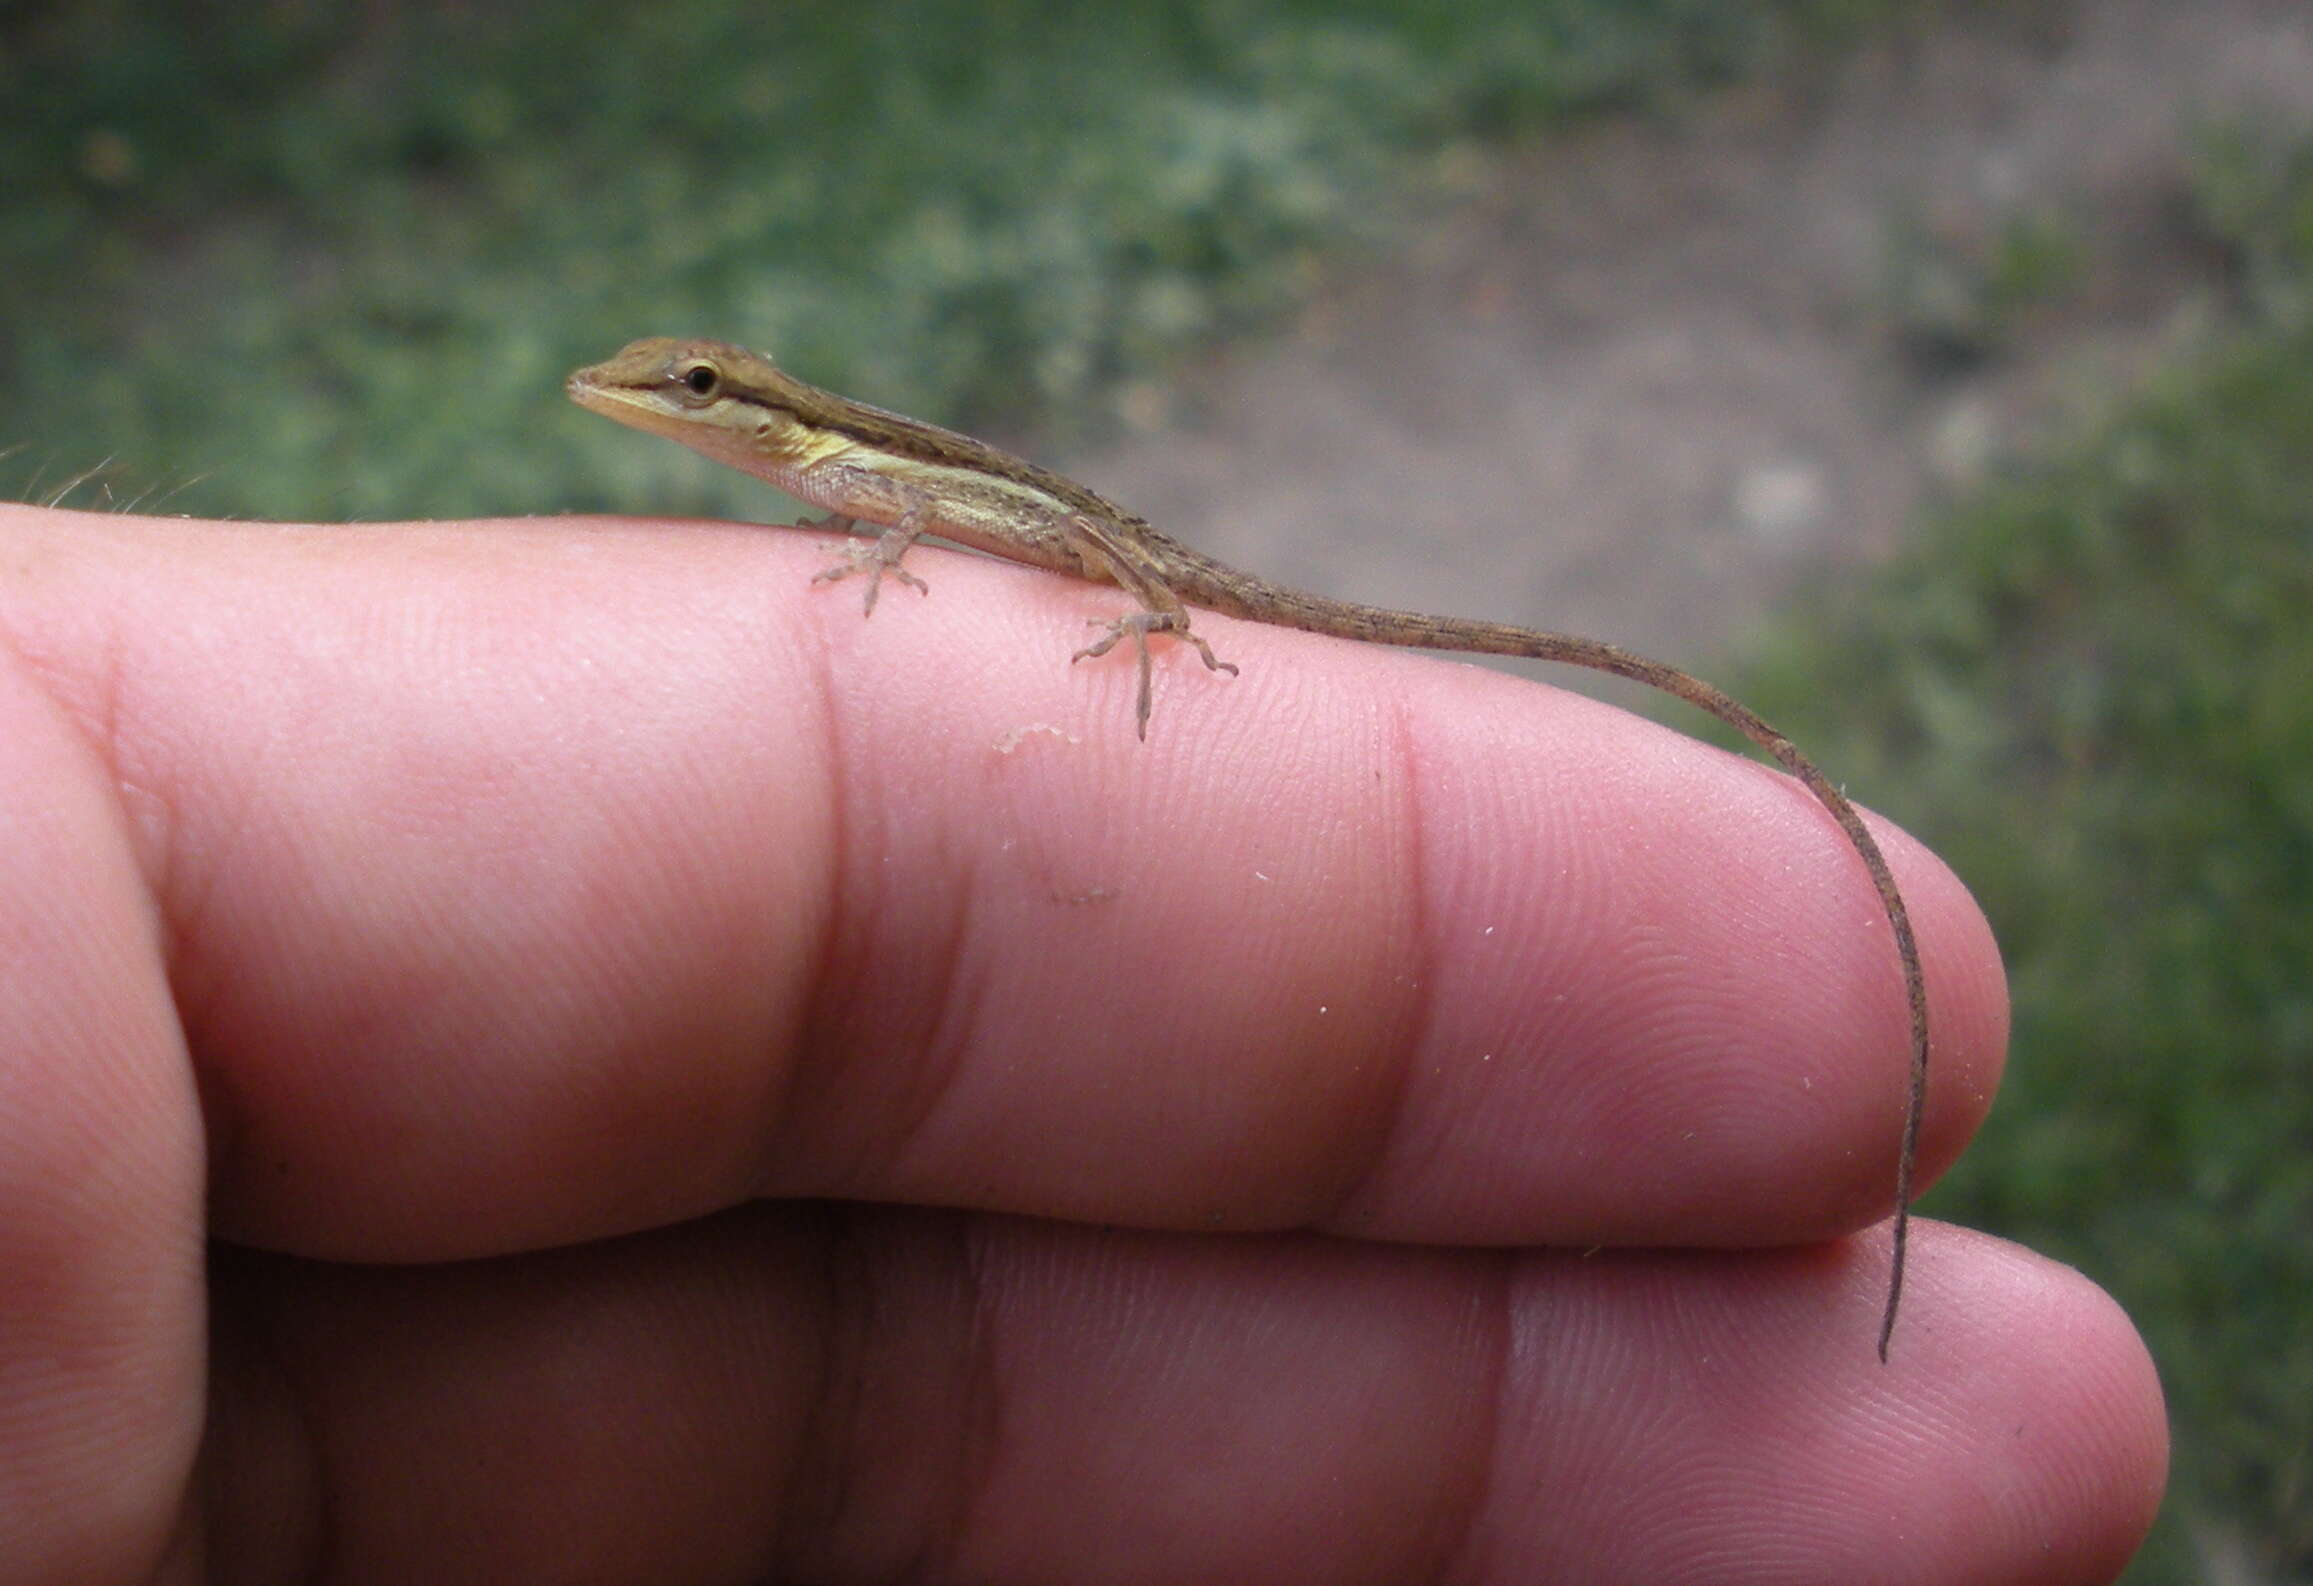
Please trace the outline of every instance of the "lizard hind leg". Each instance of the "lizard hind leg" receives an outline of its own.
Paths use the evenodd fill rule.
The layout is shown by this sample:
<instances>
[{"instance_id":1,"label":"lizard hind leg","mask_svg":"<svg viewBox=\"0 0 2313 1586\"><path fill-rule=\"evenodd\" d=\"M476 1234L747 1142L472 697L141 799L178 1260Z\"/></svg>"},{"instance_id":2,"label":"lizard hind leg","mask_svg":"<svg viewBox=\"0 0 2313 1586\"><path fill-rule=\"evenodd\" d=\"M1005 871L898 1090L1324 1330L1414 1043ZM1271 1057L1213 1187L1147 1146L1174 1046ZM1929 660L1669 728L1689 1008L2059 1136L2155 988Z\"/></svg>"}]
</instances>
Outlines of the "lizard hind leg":
<instances>
[{"instance_id":1,"label":"lizard hind leg","mask_svg":"<svg viewBox=\"0 0 2313 1586\"><path fill-rule=\"evenodd\" d=\"M1186 610L1156 610L1143 608L1094 626L1105 629L1105 636L1073 654L1072 662L1103 656L1128 637L1133 643L1137 665L1136 723L1138 736L1144 740L1152 705L1152 673L1148 636L1161 632L1194 645L1208 669L1237 675L1239 668L1218 658L1203 637L1192 631Z\"/></svg>"}]
</instances>

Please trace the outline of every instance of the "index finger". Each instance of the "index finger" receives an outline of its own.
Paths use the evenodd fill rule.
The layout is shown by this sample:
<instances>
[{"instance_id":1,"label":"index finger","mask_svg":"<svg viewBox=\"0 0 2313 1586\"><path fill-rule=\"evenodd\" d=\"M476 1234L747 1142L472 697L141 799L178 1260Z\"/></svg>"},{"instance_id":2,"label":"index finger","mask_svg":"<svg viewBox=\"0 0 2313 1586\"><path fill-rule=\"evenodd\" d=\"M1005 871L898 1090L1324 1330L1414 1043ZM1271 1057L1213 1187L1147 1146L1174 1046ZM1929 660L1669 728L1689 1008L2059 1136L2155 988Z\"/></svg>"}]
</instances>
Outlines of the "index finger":
<instances>
[{"instance_id":1,"label":"index finger","mask_svg":"<svg viewBox=\"0 0 2313 1586\"><path fill-rule=\"evenodd\" d=\"M852 1196L1189 1229L1311 1227L1454 1242L1761 1243L1826 1235L1884 1213L1905 1084L1902 991L1869 882L1813 799L1771 770L1589 702L1489 674L1215 619L1199 627L1244 676L1165 663L1150 742L1132 737L1130 666L1064 665L1084 622L1115 611L1116 593L954 557L927 560L928 598L897 591L866 623L845 592L809 586L825 546L743 527L565 523L298 529L82 519L19 623L28 654L152 804L140 848L177 946L172 971L215 1137L214 1216L224 1232L312 1256L425 1260L536 1247L656 1225L762 1195ZM1996 952L1956 879L1882 828L1919 925L1939 1035L1925 1162L1947 1160L1988 1097L2005 1031Z\"/></svg>"}]
</instances>

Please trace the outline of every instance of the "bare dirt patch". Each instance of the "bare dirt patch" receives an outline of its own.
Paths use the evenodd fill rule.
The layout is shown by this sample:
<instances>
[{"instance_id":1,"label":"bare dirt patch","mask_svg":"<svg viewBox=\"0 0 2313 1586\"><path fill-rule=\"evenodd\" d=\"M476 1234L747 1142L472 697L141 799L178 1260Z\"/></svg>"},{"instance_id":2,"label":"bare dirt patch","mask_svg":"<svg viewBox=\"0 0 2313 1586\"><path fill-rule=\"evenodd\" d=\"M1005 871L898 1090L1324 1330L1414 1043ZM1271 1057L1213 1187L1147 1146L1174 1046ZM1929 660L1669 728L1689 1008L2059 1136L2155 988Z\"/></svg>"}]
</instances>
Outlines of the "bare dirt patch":
<instances>
[{"instance_id":1,"label":"bare dirt patch","mask_svg":"<svg viewBox=\"0 0 2313 1586\"><path fill-rule=\"evenodd\" d=\"M1289 336L1196 370L1172 396L1177 422L1079 465L1092 483L1186 539L1248 569L1337 595L1579 631L1700 664L1823 563L1862 564L1887 553L1937 490L1973 481L2022 441L2103 409L2222 309L2224 269L2188 218L2193 136L2210 123L2257 113L2290 128L2313 122L2313 9L2299 0L2084 0L1923 31L1814 72L1796 70L1669 115L1624 118L1506 159L1406 252L1327 291ZM1972 348L1969 294L2007 227L2034 216L2051 225L2076 265L2060 292L1999 320Z\"/></svg>"}]
</instances>

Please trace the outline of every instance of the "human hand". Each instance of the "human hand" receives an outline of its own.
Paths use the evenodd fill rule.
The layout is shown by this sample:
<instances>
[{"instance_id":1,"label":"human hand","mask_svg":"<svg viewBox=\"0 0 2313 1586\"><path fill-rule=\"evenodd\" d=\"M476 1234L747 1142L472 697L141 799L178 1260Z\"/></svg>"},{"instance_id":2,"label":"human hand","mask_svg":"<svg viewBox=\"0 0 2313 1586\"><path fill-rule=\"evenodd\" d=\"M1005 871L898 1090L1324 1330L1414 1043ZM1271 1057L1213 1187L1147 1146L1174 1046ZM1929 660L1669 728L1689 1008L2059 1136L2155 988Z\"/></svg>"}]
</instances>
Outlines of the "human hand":
<instances>
[{"instance_id":1,"label":"human hand","mask_svg":"<svg viewBox=\"0 0 2313 1586\"><path fill-rule=\"evenodd\" d=\"M0 1582L926 1579L1038 1582L2099 1581L2115 1575L2152 1516L2166 1452L2156 1379L2126 1318L2079 1275L1988 1237L1921 1224L1891 1366L1873 1357L1905 1061L1901 983L1869 882L1814 800L1773 771L1584 700L1472 669L1199 617L1243 677L1163 665L1149 743L1131 734L1131 669L1064 659L1115 593L956 556L922 565L933 591L877 612L810 584L824 545L744 527L555 522L301 529L0 511ZM1989 931L1949 872L1881 826L1921 933L1937 1038L1922 1177L1949 1163L1989 1102L2005 1044L2005 992Z\"/></svg>"}]
</instances>

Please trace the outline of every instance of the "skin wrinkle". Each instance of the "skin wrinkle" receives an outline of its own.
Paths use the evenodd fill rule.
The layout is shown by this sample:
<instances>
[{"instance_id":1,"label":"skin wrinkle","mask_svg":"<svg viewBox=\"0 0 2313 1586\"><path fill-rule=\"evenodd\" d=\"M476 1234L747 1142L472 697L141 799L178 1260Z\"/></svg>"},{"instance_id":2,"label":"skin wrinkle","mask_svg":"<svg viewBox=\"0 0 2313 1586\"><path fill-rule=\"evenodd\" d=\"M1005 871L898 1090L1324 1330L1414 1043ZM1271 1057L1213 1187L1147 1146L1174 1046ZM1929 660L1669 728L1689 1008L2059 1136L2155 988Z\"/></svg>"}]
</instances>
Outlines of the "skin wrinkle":
<instances>
[{"instance_id":1,"label":"skin wrinkle","mask_svg":"<svg viewBox=\"0 0 2313 1586\"><path fill-rule=\"evenodd\" d=\"M107 622L102 629L102 747L89 745L106 768L124 830L130 833L153 911L178 1034L198 1100L206 1176L211 1186L239 1178L246 1110L237 1087L223 1081L210 1030L216 1000L226 988L226 976L212 968L210 917L218 879L228 870L232 852L246 848L250 803L219 799L223 784L181 755L174 760L175 775L132 775L128 761L163 759L174 742L166 731L135 730L141 713L133 701L138 671L126 633L118 622ZM184 822L176 803L156 790L168 784L199 784L213 811L203 827L211 839L201 860L189 864L184 853ZM42 670L44 681L70 680L50 696L76 702L82 673ZM85 726L89 713L68 703L70 714ZM148 797L133 797L128 789L155 789ZM142 742L147 752L132 757L131 746Z\"/></svg>"},{"instance_id":2,"label":"skin wrinkle","mask_svg":"<svg viewBox=\"0 0 2313 1586\"><path fill-rule=\"evenodd\" d=\"M156 780L131 773L129 747L133 740L122 732L130 674L128 636L120 622L101 624L95 665L78 667L51 665L44 653L25 648L12 625L0 624L0 644L94 764L103 767L119 830L124 833L143 883L177 1013L181 1037L192 1045L182 973L201 911L176 890L180 867L173 862L180 823L174 805L158 792Z\"/></svg>"},{"instance_id":3,"label":"skin wrinkle","mask_svg":"<svg viewBox=\"0 0 2313 1586\"><path fill-rule=\"evenodd\" d=\"M972 1070L971 1054L982 1045L979 1033L984 1025L989 983L989 966L974 949L985 929L974 924L987 918L981 895L987 881L983 868L974 864L954 892L954 902L938 955L943 968L941 983L930 999L933 1014L925 1040L910 1070L933 1078L918 1107L892 1142L895 1157L906 1159L913 1155L909 1148L923 1140L930 1125L944 1114L964 1075Z\"/></svg>"},{"instance_id":4,"label":"skin wrinkle","mask_svg":"<svg viewBox=\"0 0 2313 1586\"><path fill-rule=\"evenodd\" d=\"M239 1177L238 1166L247 1131L237 1088L223 1082L208 1030L223 980L210 970L203 922L214 887L209 881L188 889L175 883L186 867L164 861L164 869L177 894L172 900L155 893L166 955L165 970L183 1047L199 1099L207 1175L212 1185ZM177 822L172 819L168 854L175 855ZM214 878L220 868L207 866L204 875Z\"/></svg>"},{"instance_id":5,"label":"skin wrinkle","mask_svg":"<svg viewBox=\"0 0 2313 1586\"><path fill-rule=\"evenodd\" d=\"M335 1495L352 1489L340 1473L346 1464L320 1430L310 1410L326 1403L328 1396L313 1389L296 1365L300 1352L285 1347L279 1331L282 1274L293 1270L294 1258L269 1256L252 1250L243 1257L259 1278L250 1293L254 1303L244 1308L244 1323L253 1312L265 1319L252 1329L277 1380L293 1390L287 1394L299 1447L304 1455L313 1506L307 1527L309 1572L303 1579L328 1580L336 1573L335 1563L342 1550L345 1521Z\"/></svg>"},{"instance_id":6,"label":"skin wrinkle","mask_svg":"<svg viewBox=\"0 0 2313 1586\"><path fill-rule=\"evenodd\" d=\"M975 1531L974 1518L999 1467L1005 1422L992 1338L983 1246L989 1230L1009 1224L981 1214L829 1203L825 1298L830 1310L828 1380L806 1437L811 1445L832 1451L821 1487L802 1515L788 1510L782 1554L801 1569L837 1561L853 1572L871 1563L894 1579L952 1579ZM902 1433L913 1448L935 1431L943 1448L901 1476L919 1482L924 1501L897 1512L851 1504L851 1484L892 1478L877 1451L895 1431L894 1408L909 1415ZM963 1347L939 1352L957 1368L942 1382L936 1414L927 1418L919 1401L877 1394L874 1384L915 1382L919 1334L893 1322L928 1316L943 1336L961 1331ZM928 1266L937 1272L929 1306L921 1283L893 1284L897 1274ZM862 1558L860 1551L890 1539L903 1543L903 1556ZM909 1535L894 1539L891 1529L904 1518Z\"/></svg>"},{"instance_id":7,"label":"skin wrinkle","mask_svg":"<svg viewBox=\"0 0 2313 1586\"><path fill-rule=\"evenodd\" d=\"M852 752L852 711L845 703L833 634L824 620L812 650L823 725L823 764L828 769L819 794L828 814L828 859L820 881L826 900L826 927L816 948L809 1003L798 1025L804 1036L791 1059L797 1081L787 1089L788 1108L775 1137L786 1135L798 1113L808 1114L824 1106L826 1097L845 1088L833 1076L852 1071L855 1044L881 1034L871 1025L865 1031L845 1010L889 1004L865 993L875 974L856 946L877 936L872 923L884 901L879 867L860 853L864 826L855 797L879 784L875 777L860 773L861 760ZM912 1083L908 1090L923 1097L904 1119L888 1107L884 1116L892 1121L871 1140L853 1137L847 1162L825 1164L840 1183L857 1178L861 1164L873 1158L904 1154L955 1083L953 1063L927 1093ZM910 1074L930 1074L929 1065L910 1064ZM776 1183L776 1164L767 1171Z\"/></svg>"},{"instance_id":8,"label":"skin wrinkle","mask_svg":"<svg viewBox=\"0 0 2313 1586\"><path fill-rule=\"evenodd\" d=\"M1477 1473L1460 1502L1440 1505L1436 1527L1438 1538L1427 1579L1442 1582L1462 1578L1478 1544L1479 1528L1490 1511L1497 1488L1496 1476L1503 1467L1502 1450L1512 1360L1514 1272L1523 1255L1514 1249L1495 1252L1466 1252L1472 1260L1488 1260L1489 1271L1482 1291L1471 1294L1472 1359L1485 1342L1484 1389L1472 1397L1485 1409L1482 1417L1471 1418L1469 1469Z\"/></svg>"},{"instance_id":9,"label":"skin wrinkle","mask_svg":"<svg viewBox=\"0 0 2313 1586\"><path fill-rule=\"evenodd\" d=\"M1332 1197L1311 1226L1329 1230L1351 1229L1360 1223L1351 1212L1368 1198L1404 1134L1418 1056L1430 1050L1436 1022L1437 942L1429 911L1432 861L1421 816L1419 760L1408 710L1401 696L1388 696L1383 765L1400 768L1394 801L1404 849L1400 872L1390 877L1395 896L1406 900L1408 946L1412 952L1406 980L1392 1009L1388 1026L1401 1034L1386 1097L1377 1085L1372 1103L1375 1125L1363 1133L1353 1154L1344 1152L1344 1168Z\"/></svg>"},{"instance_id":10,"label":"skin wrinkle","mask_svg":"<svg viewBox=\"0 0 2313 1586\"><path fill-rule=\"evenodd\" d=\"M964 1219L954 1224L964 1287L964 1310L970 1321L970 1334L962 1357L969 1362L963 1399L966 1412L956 1442L956 1477L950 1512L954 1520L945 1533L951 1540L945 1564L950 1574L964 1537L969 1533L969 1517L982 1511L994 1478L1006 1431L1005 1403L992 1324L985 1265L984 1232L990 1225L985 1219Z\"/></svg>"},{"instance_id":11,"label":"skin wrinkle","mask_svg":"<svg viewBox=\"0 0 2313 1586\"><path fill-rule=\"evenodd\" d=\"M1393 1093L1388 1131L1378 1137L1365 1162L1354 1195L1348 1196L1329 1213L1324 1227L1356 1234L1371 1226L1373 1218L1363 1212L1386 1180L1420 1179L1439 1147L1434 1131L1425 1138L1416 1156L1409 1140L1408 1110L1415 1106L1415 1070L1436 1064L1447 949L1434 909L1446 882L1436 875L1429 810L1420 792L1430 760L1415 722L1419 712L1401 695L1390 692L1390 764L1405 767L1399 803L1406 853L1405 867L1394 883L1408 903L1412 953L1408 959L1409 996L1400 1019L1405 1033L1399 1083Z\"/></svg>"},{"instance_id":12,"label":"skin wrinkle","mask_svg":"<svg viewBox=\"0 0 2313 1586\"><path fill-rule=\"evenodd\" d=\"M1367 1195L1403 1129L1417 1055L1426 1048L1420 1035L1431 1017L1428 975L1417 970L1408 980L1398 968L1409 949L1426 965L1428 950L1422 895L1418 889L1424 861L1419 838L1419 801L1403 704L1392 698L1385 715L1383 767L1400 769L1393 786L1375 801L1377 810L1394 803L1397 831L1407 834L1401 863L1377 883L1382 896L1407 903L1406 944L1378 955L1384 981L1375 997L1376 1013L1363 1029L1326 1043L1327 1052L1354 1051L1359 1067L1375 1057L1388 1058L1386 1077L1366 1083L1333 1113L1345 1125L1325 1132L1339 1143L1322 1161L1309 1164L1325 1176L1292 1197L1304 1209L1275 1223L1273 1232L1300 1228L1329 1234L1355 1226L1347 1213ZM1389 774L1377 769L1376 780Z\"/></svg>"},{"instance_id":13,"label":"skin wrinkle","mask_svg":"<svg viewBox=\"0 0 2313 1586\"><path fill-rule=\"evenodd\" d=\"M930 1036L914 1041L918 1023L912 1018L896 1029L846 1016L843 1009L891 1007L891 998L872 992L877 972L844 937L862 941L877 934L870 925L856 930L831 929L830 972L816 983L808 1040L794 1058L798 1076L828 1076L823 1083L806 1083L802 1113L809 1115L847 1088L837 1076L854 1072L859 1048L899 1040L904 1044L891 1054L901 1066L885 1068L886 1074L906 1073L908 1084L879 1086L882 1097L872 1135L851 1128L840 1132L850 1147L844 1161L827 1161L835 1193L861 1177L864 1164L876 1160L908 1160L960 1082L962 1049ZM939 933L944 942L929 953L943 964L942 988L909 1008L932 1007L934 1029L946 1022L960 956L954 947L961 928L951 924ZM838 919L873 916L882 910L883 888L872 884L873 897L861 908L837 902L830 911ZM853 888L837 882L838 897L848 897Z\"/></svg>"},{"instance_id":14,"label":"skin wrinkle","mask_svg":"<svg viewBox=\"0 0 2313 1586\"><path fill-rule=\"evenodd\" d=\"M820 1056L834 1050L828 1033L838 1027L832 1013L847 1000L837 992L835 969L842 961L841 945L853 932L849 894L839 881L845 870L844 856L854 851L855 825L848 802L837 796L836 789L855 785L844 714L838 707L834 650L823 622L812 653L811 684L820 706L821 762L827 772L821 795L826 824L827 856L818 881L826 901L824 924L814 945L810 972L800 983L812 988L794 1027L798 1038L792 1058L793 1076L781 1090L778 1124L793 1116L797 1096L805 1091L804 1076L814 1072ZM774 1150L786 1131L781 1126L765 1130L764 1150ZM766 1160L759 1182L769 1183L776 1178L775 1165Z\"/></svg>"},{"instance_id":15,"label":"skin wrinkle","mask_svg":"<svg viewBox=\"0 0 2313 1586\"><path fill-rule=\"evenodd\" d=\"M133 735L124 734L123 722L136 714L125 702L134 672L127 632L118 621L105 621L98 626L97 664L88 668L50 665L45 653L25 648L13 625L0 623L0 645L36 689L43 705L92 765L102 768L101 780L110 797L114 823L138 871L151 939L167 982L174 1025L201 1111L200 1145L205 1171L214 1182L220 1161L228 1161L239 1132L230 1090L217 1084L215 1064L205 1060L200 1017L210 979L192 972L203 960L198 948L206 887L189 891L179 882L185 868L176 862L181 824L174 803L157 793L156 780L129 773Z\"/></svg>"},{"instance_id":16,"label":"skin wrinkle","mask_svg":"<svg viewBox=\"0 0 2313 1586\"><path fill-rule=\"evenodd\" d=\"M868 1353L879 1308L859 1229L859 1207L838 1202L821 1202L808 1211L821 1219L819 1264L822 1314L819 1385L796 1436L803 1447L842 1451L857 1449L870 1372ZM781 1540L772 1550L774 1557L785 1553L798 1530L807 1537L838 1532L853 1503L853 1486L860 1462L848 1457L795 1462L795 1476L781 1504Z\"/></svg>"},{"instance_id":17,"label":"skin wrinkle","mask_svg":"<svg viewBox=\"0 0 2313 1586\"><path fill-rule=\"evenodd\" d=\"M1512 1424L1512 1389L1517 1379L1518 1269L1522 1261L1532 1259L1512 1250L1503 1253L1492 1275L1492 1288L1495 1344L1489 1371L1490 1390L1486 1401L1491 1407L1484 1455L1478 1466L1482 1479L1473 1493L1456 1557L1465 1561L1480 1544L1480 1530L1494 1507L1501 1472L1508 1468L1504 1444Z\"/></svg>"}]
</instances>

